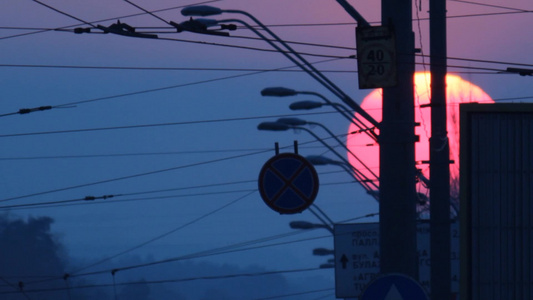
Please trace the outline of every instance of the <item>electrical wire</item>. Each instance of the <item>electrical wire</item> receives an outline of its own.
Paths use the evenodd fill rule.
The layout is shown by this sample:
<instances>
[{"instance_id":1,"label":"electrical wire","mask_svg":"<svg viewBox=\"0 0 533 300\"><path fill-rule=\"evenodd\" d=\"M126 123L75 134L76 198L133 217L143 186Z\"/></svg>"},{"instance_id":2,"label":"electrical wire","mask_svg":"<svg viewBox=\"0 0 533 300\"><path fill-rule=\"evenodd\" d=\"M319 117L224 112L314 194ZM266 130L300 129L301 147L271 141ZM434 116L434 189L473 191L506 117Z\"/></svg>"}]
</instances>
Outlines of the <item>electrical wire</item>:
<instances>
[{"instance_id":1,"label":"electrical wire","mask_svg":"<svg viewBox=\"0 0 533 300\"><path fill-rule=\"evenodd\" d=\"M86 103L93 102L118 98L129 96L149 93L172 89L195 85L203 84L218 81L237 78L254 75L261 74L272 71L279 70L294 68L296 66L289 66L275 69L247 73L223 77L210 79L194 82L163 87L152 89L144 90L121 94L102 97L78 101L56 105L56 107L60 107L76 105ZM329 59L316 62L314 64L329 62L333 61L338 59Z\"/></svg>"},{"instance_id":2,"label":"electrical wire","mask_svg":"<svg viewBox=\"0 0 533 300\"><path fill-rule=\"evenodd\" d=\"M29 194L2 199L0 199L0 203L5 202L16 200L53 193L85 187L97 185L105 183L113 182L145 176L157 174L191 167L235 159L260 154L267 152L272 150L263 150L259 151L243 154L217 159L206 161L194 163L162 169L120 177L103 180L82 184L66 187ZM313 143L318 141L313 140L311 141L302 143L302 144ZM325 138L322 140L326 140L330 138Z\"/></svg>"},{"instance_id":3,"label":"electrical wire","mask_svg":"<svg viewBox=\"0 0 533 300\"><path fill-rule=\"evenodd\" d=\"M286 117L298 115L304 115L308 116L313 115L318 115L333 114L337 111L328 111L326 112L309 113L299 114L289 114L264 116L241 117L222 119L201 120L191 121L175 122L151 124L146 124L122 126L92 128L79 129L63 130L50 131L32 132L23 133L1 134L0 138L8 138L28 136L46 135L63 134L75 133L92 132L118 130L159 127L174 126L178 126L198 124L203 124L229 122L265 119L267 118Z\"/></svg>"},{"instance_id":4,"label":"electrical wire","mask_svg":"<svg viewBox=\"0 0 533 300\"><path fill-rule=\"evenodd\" d=\"M97 28L97 26L93 25L93 24L78 18L72 15L62 11L56 8L46 4L37 0L31 0L34 2L41 5L58 13L66 16L76 20L90 26L94 28Z\"/></svg>"},{"instance_id":5,"label":"electrical wire","mask_svg":"<svg viewBox=\"0 0 533 300\"><path fill-rule=\"evenodd\" d=\"M266 151L259 151L261 152L256 152L244 154L206 161L177 166L168 168L162 169L130 175L95 181L93 182L81 184L60 188L18 196L8 198L0 199L0 203L5 202L43 195L85 187L124 180L158 174L173 171L180 169L189 168L212 163L225 161L243 157L255 155L260 153L264 153Z\"/></svg>"},{"instance_id":6,"label":"electrical wire","mask_svg":"<svg viewBox=\"0 0 533 300\"><path fill-rule=\"evenodd\" d=\"M470 4L474 5L487 7L498 8L516 11L519 12L533 12L533 11L529 10L522 9L505 6L489 4L487 3L483 3L471 1L459 0L446 0L448 1Z\"/></svg>"},{"instance_id":7,"label":"electrical wire","mask_svg":"<svg viewBox=\"0 0 533 300\"><path fill-rule=\"evenodd\" d=\"M94 263L77 270L73 272L74 274L78 273L82 271L109 261L113 259L136 250L154 242L164 238L174 233L198 222L223 210L228 207L253 194L257 192L256 190L252 190L244 195L233 200L203 215L168 231L143 242L112 255L98 261Z\"/></svg>"},{"instance_id":8,"label":"electrical wire","mask_svg":"<svg viewBox=\"0 0 533 300\"><path fill-rule=\"evenodd\" d=\"M20 156L4 157L0 157L0 161L6 161L29 160L43 160L66 159L74 159L97 158L126 157L141 156L159 156L172 155L195 154L203 154L222 153L245 152L266 150L267 149L251 148L247 149L230 149L208 150L200 150L178 151L154 152L121 153L107 154L98 154L76 155L66 155L44 156Z\"/></svg>"},{"instance_id":9,"label":"electrical wire","mask_svg":"<svg viewBox=\"0 0 533 300\"><path fill-rule=\"evenodd\" d=\"M52 31L61 30L88 24L84 21L81 23L50 29L40 30L28 33L13 35L4 37L0 37L0 41L1 40L20 37ZM151 13L167 11L183 8L190 5L198 5L205 4L222 1L223 0L208 0L210 1L205 1L192 4L183 5L172 7L151 11L153 12ZM145 15L147 13L136 13L138 14L133 14L116 17L98 20L90 22L88 23L96 23L109 21L113 21L119 19L124 19L139 16Z\"/></svg>"},{"instance_id":10,"label":"electrical wire","mask_svg":"<svg viewBox=\"0 0 533 300\"><path fill-rule=\"evenodd\" d=\"M108 269L90 272L78 273L79 271L68 273L69 277L83 277L113 273L115 274L120 271L124 271L164 264L180 261L207 257L226 254L279 246L327 238L331 238L331 234L289 241L256 246L255 245L283 238L304 233L305 231L292 231L290 232L266 237L217 248L180 256L139 264L126 266L118 268ZM60 277L50 276L47 279L25 282L26 285L36 284L45 282L49 282L59 280L63 280L64 276ZM85 267L82 269L85 270L89 268ZM307 231L307 232L312 231L312 229ZM361 217L367 217L368 215Z\"/></svg>"},{"instance_id":11,"label":"electrical wire","mask_svg":"<svg viewBox=\"0 0 533 300\"><path fill-rule=\"evenodd\" d=\"M228 67L222 68L196 67L150 67L128 66L99 66L77 65L58 65L36 64L0 64L0 67L19 68L40 68L63 69L80 69L103 70L110 70L155 71L232 71L277 72L304 72L299 69L289 69L297 66L292 66L284 68L272 69L246 68L232 68ZM513 62L506 61L486 60L470 58L451 57L447 57L446 60L454 60L470 62L518 66L533 67L533 64ZM357 71L335 70L320 70L320 72L343 73L357 73ZM423 59L431 57L430 55L418 54L415 56ZM339 59L355 59L355 57L348 57L338 56ZM315 64L326 62L332 62L329 60L316 62ZM425 66L430 65L423 61L420 65ZM350 50L356 51L356 47ZM465 66L453 66L458 68Z\"/></svg>"},{"instance_id":12,"label":"electrical wire","mask_svg":"<svg viewBox=\"0 0 533 300\"><path fill-rule=\"evenodd\" d=\"M22 156L0 157L0 161L34 160L43 160L66 159L80 159L101 158L122 157L145 156L158 156L173 155L196 154L228 153L237 153L268 150L264 148L242 148L240 149L224 149L202 150L167 151L163 152L145 152L119 153L97 154L75 155L65 155L43 156ZM323 148L320 146L305 146L306 149L319 148ZM346 136L345 135L338 135L338 137Z\"/></svg>"},{"instance_id":13,"label":"electrical wire","mask_svg":"<svg viewBox=\"0 0 533 300\"><path fill-rule=\"evenodd\" d=\"M116 130L132 129L158 127L173 126L177 126L197 124L240 121L272 118L276 118L298 116L302 116L321 115L338 113L335 111L328 111L326 112L294 114L289 114L265 116L242 117L222 119L203 120L191 121L175 122L151 124L130 125L122 126L78 129L50 131L32 132L22 133L0 134L0 138L8 138L28 136L47 135L60 134L77 133L103 131ZM523 96L521 97L498 98L492 99L495 101L506 101L532 99L533 96ZM447 106L459 105L459 103L447 103ZM6 158L0 158L1 161ZM476 102L474 98L472 102ZM367 109L370 110L377 110L375 109Z\"/></svg>"},{"instance_id":14,"label":"electrical wire","mask_svg":"<svg viewBox=\"0 0 533 300\"><path fill-rule=\"evenodd\" d=\"M29 109L21 109L17 112L1 114L0 117L4 117L19 114L25 114L34 111L40 111L55 108L70 108L78 104L93 102L136 95L155 92L194 85L208 83L216 81L231 79L241 77L254 75L267 72L278 71L286 71L294 66L275 69L263 69L248 73L194 82L145 90L138 91L127 93L84 100L62 104L54 106L45 106ZM533 66L530 64L526 64L505 62L501 62L485 60L479 60L459 58L449 58L449 59L501 64L527 66ZM506 71L501 69L487 68L471 67L448 65L449 68L460 68L474 70L492 71L498 73L505 73ZM74 66L64 66L66 68L107 68L105 67ZM55 67L59 68L63 66L32 65L32 67ZM322 60L324 61L315 62L314 64L329 62L333 60ZM28 67L23 65L2 65L14 67L16 66L23 67ZM213 70L208 68L204 69L196 68L191 68L195 70ZM355 71L334 71L337 72L353 73ZM124 69L124 67L111 67L111 69ZM153 70L159 70L162 68L149 68ZM128 69L139 69L132 67L125 67ZM225 70L235 71L238 69L226 69ZM421 64L425 67L425 61ZM340 57L343 58L353 58L351 57ZM426 56L422 55L422 59ZM140 68L144 70L148 68ZM188 68L183 68L184 70Z\"/></svg>"},{"instance_id":15,"label":"electrical wire","mask_svg":"<svg viewBox=\"0 0 533 300\"><path fill-rule=\"evenodd\" d=\"M208 276L194 277L174 279L158 280L153 280L151 281L147 280L124 282L120 283L114 282L110 284L88 284L72 286L68 288L72 290L78 289L109 287L123 286L136 285L157 284L176 283L203 280L210 280L227 279L245 277L252 277L282 274L296 273L316 271L322 271L326 269L314 268L291 269L285 270L269 271L250 273L244 273ZM38 288L26 291L26 293L48 292L59 291L65 291L67 287L59 287L55 288ZM318 290L302 292L292 294L295 295L306 294L334 290L331 288ZM12 294L17 292L5 291L7 292L0 292L0 295ZM263 299L274 299L272 298L260 298Z\"/></svg>"},{"instance_id":16,"label":"electrical wire","mask_svg":"<svg viewBox=\"0 0 533 300\"><path fill-rule=\"evenodd\" d=\"M67 273L69 277L91 276L95 275L111 273L114 276L118 272L151 266L196 258L232 253L237 252L253 250L263 248L290 244L294 243L331 237L331 235L314 237L290 241L244 248L241 247L252 245L293 235L300 234L300 233L314 231L311 229L307 230L294 231L287 233L268 237L224 247L201 252L194 254L177 257L141 264L127 266L110 270L106 270L75 274ZM372 217L378 214L376 213L372 213L341 222L339 224L352 221L363 218ZM64 277L59 278L28 282L28 284L42 283L49 281L63 279Z\"/></svg>"},{"instance_id":17,"label":"electrical wire","mask_svg":"<svg viewBox=\"0 0 533 300\"><path fill-rule=\"evenodd\" d=\"M257 187L252 189L227 190L208 192L202 192L187 194L181 194L135 198L117 199L118 196L125 196L123 195L108 195L100 197L89 197L74 199L53 201L19 204L0 206L0 210L7 210L11 211L25 209L31 209L54 208L69 206L88 205L98 205L118 203L126 203L144 201L165 200L170 199L195 197L204 196L220 196L226 194L231 194L247 192L253 192L257 191ZM321 183L320 186L327 186L344 185L356 183L358 182L354 180L341 182L339 181L328 183ZM258 180L248 180L247 183L256 183ZM341 173L341 171L329 172L333 174ZM367 180L368 181L377 182L377 179ZM107 201L94 201L102 199ZM112 198L115 200L105 200ZM378 168L369 168L373 170ZM235 183L227 183L231 185ZM181 189L189 189L189 187Z\"/></svg>"},{"instance_id":18,"label":"electrical wire","mask_svg":"<svg viewBox=\"0 0 533 300\"><path fill-rule=\"evenodd\" d=\"M300 242L313 240L331 237L331 235L314 237L290 241L252 247L244 248L243 247L249 246L266 242L287 237L317 230L317 228L313 228L308 230L301 230L284 233L239 243L227 246L178 257L153 262L146 264L140 264L129 266L119 269L105 270L83 273L73 274L67 273L68 277L72 277L89 276L110 273L115 273L121 270L132 269L159 264L204 257L231 253L236 252L252 250L268 247L290 244ZM336 223L341 224L375 216L379 213L371 213L342 221ZM52 276L46 276L47 279L35 281L27 282L27 284L33 284L46 282L63 279L66 277L64 276L60 277Z\"/></svg>"},{"instance_id":19,"label":"electrical wire","mask_svg":"<svg viewBox=\"0 0 533 300\"><path fill-rule=\"evenodd\" d=\"M58 31L86 24L82 23L80 24L76 24L55 28L7 27L0 27L0 29L37 30L29 33L0 37L0 40L14 38L29 35L42 33L52 31ZM310 23L278 24L267 24L267 27L273 28L276 27L313 27L336 26L356 26L356 22L331 22L329 23ZM533 10L528 10L514 9L517 11L507 12L483 13L445 16L448 19L482 17L528 13L532 13ZM94 21L92 23L111 21L145 15L147 13L138 13L134 14L126 15ZM185 7L186 6L179 6L151 11L153 13L177 9ZM204 4L212 2L223 1L221 0L215 0L211 1L206 1L197 4ZM382 21L373 21L368 23L379 25ZM420 18L421 21L429 21L429 18ZM507 9L513 9L506 7L501 7Z\"/></svg>"}]
</instances>

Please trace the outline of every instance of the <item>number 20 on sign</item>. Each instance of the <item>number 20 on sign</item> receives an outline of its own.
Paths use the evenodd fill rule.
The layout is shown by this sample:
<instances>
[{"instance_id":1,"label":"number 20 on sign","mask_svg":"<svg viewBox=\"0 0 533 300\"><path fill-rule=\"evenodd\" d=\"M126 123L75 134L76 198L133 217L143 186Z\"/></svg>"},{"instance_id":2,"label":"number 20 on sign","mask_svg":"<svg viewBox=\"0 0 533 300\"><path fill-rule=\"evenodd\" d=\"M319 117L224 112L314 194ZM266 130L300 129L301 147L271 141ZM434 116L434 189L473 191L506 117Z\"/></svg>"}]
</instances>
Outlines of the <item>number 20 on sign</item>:
<instances>
[{"instance_id":1,"label":"number 20 on sign","mask_svg":"<svg viewBox=\"0 0 533 300\"><path fill-rule=\"evenodd\" d=\"M358 27L356 31L358 71L359 89L365 89L391 87L396 86L397 80L395 46L395 38L393 33L387 26L376 26L374 27Z\"/></svg>"}]
</instances>

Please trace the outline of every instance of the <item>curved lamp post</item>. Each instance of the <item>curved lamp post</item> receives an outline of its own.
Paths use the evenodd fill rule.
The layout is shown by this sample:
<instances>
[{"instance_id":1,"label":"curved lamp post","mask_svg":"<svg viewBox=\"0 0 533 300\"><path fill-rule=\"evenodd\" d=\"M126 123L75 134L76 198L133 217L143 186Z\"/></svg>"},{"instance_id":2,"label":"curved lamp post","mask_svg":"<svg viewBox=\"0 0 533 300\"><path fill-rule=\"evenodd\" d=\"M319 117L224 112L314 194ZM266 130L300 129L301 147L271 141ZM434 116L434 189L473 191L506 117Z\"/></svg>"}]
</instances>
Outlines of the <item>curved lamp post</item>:
<instances>
[{"instance_id":1,"label":"curved lamp post","mask_svg":"<svg viewBox=\"0 0 533 300\"><path fill-rule=\"evenodd\" d=\"M318 224L312 223L305 221L290 221L289 226L293 229L298 229L307 230L321 228L328 230L329 232L333 234L334 232L330 225L324 224Z\"/></svg>"},{"instance_id":2,"label":"curved lamp post","mask_svg":"<svg viewBox=\"0 0 533 300\"><path fill-rule=\"evenodd\" d=\"M330 145L325 142L318 136L312 131L304 127L297 125L292 125L277 121L279 122L263 122L258 125L258 130L273 131L286 131L290 129L297 129L301 130L306 131L338 157L345 165L350 165L346 158L345 158L331 147ZM361 178L356 181L361 184L366 191L373 190L368 187L362 182L367 182ZM375 197L376 198L375 194L369 193ZM286 119L292 119L291 117ZM304 124L299 124L302 125Z\"/></svg>"},{"instance_id":3,"label":"curved lamp post","mask_svg":"<svg viewBox=\"0 0 533 300\"><path fill-rule=\"evenodd\" d=\"M332 132L328 128L322 124L317 122L307 121L302 119L296 118L279 118L276 122L286 124L292 126L315 125L320 127L323 129L342 147L364 167L374 178L378 179L378 176L360 159Z\"/></svg>"},{"instance_id":4,"label":"curved lamp post","mask_svg":"<svg viewBox=\"0 0 533 300\"><path fill-rule=\"evenodd\" d=\"M379 202L379 188L375 181L366 177L366 176L358 170L354 168L350 165L346 165L344 162L331 159L323 156L315 155L310 155L305 158L314 165L335 165L340 166L344 170L358 182L364 187L368 194L375 198L375 200ZM380 180L377 177L376 180Z\"/></svg>"},{"instance_id":5,"label":"curved lamp post","mask_svg":"<svg viewBox=\"0 0 533 300\"><path fill-rule=\"evenodd\" d=\"M372 128L370 128L360 120L345 106L339 103L336 103L331 101L320 93L309 91L299 91L283 87L270 87L262 90L261 92L261 96L283 97L299 95L312 95L320 98L325 102L302 101L291 104L290 108L293 110L304 109L312 109L321 107L324 105L330 105L346 119L364 132L366 132L373 140L377 141L377 135Z\"/></svg>"},{"instance_id":6,"label":"curved lamp post","mask_svg":"<svg viewBox=\"0 0 533 300\"><path fill-rule=\"evenodd\" d=\"M319 71L273 32L256 18L246 11L230 9L222 9L210 6L203 5L199 6L192 6L184 8L181 12L183 16L208 16L219 15L223 13L232 13L245 15L256 23L287 51L282 50L278 45L267 38L260 32L244 21L237 19L232 19L218 20L217 22L222 23L233 22L242 24L286 57L313 78L335 95L346 104L366 119L375 127L379 127L379 123L366 112L359 105L323 74Z\"/></svg>"},{"instance_id":7,"label":"curved lamp post","mask_svg":"<svg viewBox=\"0 0 533 300\"><path fill-rule=\"evenodd\" d=\"M313 250L313 255L320 256L334 255L334 250L323 248L316 248L314 249Z\"/></svg>"}]
</instances>

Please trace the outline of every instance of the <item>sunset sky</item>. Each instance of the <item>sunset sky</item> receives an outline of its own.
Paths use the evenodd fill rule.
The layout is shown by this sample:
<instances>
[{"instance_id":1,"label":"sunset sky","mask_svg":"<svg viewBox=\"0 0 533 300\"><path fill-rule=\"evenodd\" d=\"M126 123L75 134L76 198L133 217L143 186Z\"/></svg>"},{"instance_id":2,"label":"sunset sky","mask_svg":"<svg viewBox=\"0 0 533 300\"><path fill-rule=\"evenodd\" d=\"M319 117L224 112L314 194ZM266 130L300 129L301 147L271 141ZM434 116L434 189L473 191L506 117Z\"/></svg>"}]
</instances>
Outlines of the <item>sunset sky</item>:
<instances>
[{"instance_id":1,"label":"sunset sky","mask_svg":"<svg viewBox=\"0 0 533 300\"><path fill-rule=\"evenodd\" d=\"M290 221L303 220L321 222L308 211L294 215L279 215L264 204L257 190L257 180L261 167L274 154L274 146L277 141L283 152L293 152L293 140L298 140L300 155L320 155L334 157L307 132L268 132L256 130L259 123L289 116L321 123L344 140L350 124L330 108L299 112L289 111L288 104L300 100L319 100L309 96L278 98L262 97L260 91L265 87L279 86L320 93L337 103L333 95L247 29L240 27L228 37L183 32L179 33L168 24L125 1L4 0L0 6L0 213L13 219L46 216L54 220L51 229L65 248L66 255L76 262L67 272L90 266L85 271L110 271L114 268L165 260L221 248L241 251L197 258L193 260L242 267L257 266L274 271L316 268L330 257L312 255L312 249L319 247L333 248L333 239L325 229L284 236L297 231L288 227ZM502 72L508 67L533 69L533 3L529 0L499 0L473 1L448 0L448 71L477 86L497 102L531 102L533 98L532 77ZM335 0L280 0L158 1L134 0L135 4L165 20L180 23L189 19L179 13L182 7L199 3L247 11L259 19L359 103L372 91L358 89L355 54L355 22ZM378 204L338 166L319 166L320 190L315 203L335 222L378 222L377 217L363 217L378 212ZM417 71L429 71L429 0L417 1L413 2L413 30L421 55L417 56ZM74 34L73 29L101 25L107 27L119 20L136 28L137 32L158 34L158 39L129 37L104 33L95 27L90 33ZM321 278L331 290L313 296L334 299L332 268L300 273L287 273L286 277ZM373 25L380 25L380 1L348 1ZM17 115L18 109L52 106L50 110ZM251 22L242 15L228 14L213 19L239 18ZM310 127L323 139L329 136L319 127ZM139 269L147 281L152 273ZM83 201L88 195L101 198L93 201ZM109 274L102 274L102 280L111 281Z\"/></svg>"}]
</instances>

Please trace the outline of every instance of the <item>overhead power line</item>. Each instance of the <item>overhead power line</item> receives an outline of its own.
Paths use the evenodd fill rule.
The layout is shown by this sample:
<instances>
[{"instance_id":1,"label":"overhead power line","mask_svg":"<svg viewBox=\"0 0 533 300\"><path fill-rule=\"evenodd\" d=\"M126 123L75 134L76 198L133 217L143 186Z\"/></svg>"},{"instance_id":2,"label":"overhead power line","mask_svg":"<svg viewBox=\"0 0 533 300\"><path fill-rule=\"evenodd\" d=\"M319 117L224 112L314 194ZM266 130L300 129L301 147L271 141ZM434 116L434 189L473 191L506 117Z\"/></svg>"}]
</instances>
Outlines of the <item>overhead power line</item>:
<instances>
[{"instance_id":1,"label":"overhead power line","mask_svg":"<svg viewBox=\"0 0 533 300\"><path fill-rule=\"evenodd\" d=\"M502 9L511 10L517 12L533 12L533 11L517 8L505 6L491 4L485 3L476 2L472 1L458 0L447 0L449 1L462 3L474 5L479 6L489 7Z\"/></svg>"},{"instance_id":2,"label":"overhead power line","mask_svg":"<svg viewBox=\"0 0 533 300\"><path fill-rule=\"evenodd\" d=\"M27 136L62 134L74 133L91 132L101 131L118 130L131 129L146 128L157 127L176 126L198 124L229 122L251 120L275 118L285 117L289 117L297 115L321 115L338 113L335 111L328 111L326 112L309 113L299 114L288 114L278 115L262 116L242 117L222 119L202 120L191 121L175 122L152 124L147 124L123 126L106 127L94 128L78 129L64 130L48 131L34 132L22 133L4 134L0 135L0 138L7 138Z\"/></svg>"},{"instance_id":3,"label":"overhead power line","mask_svg":"<svg viewBox=\"0 0 533 300\"><path fill-rule=\"evenodd\" d=\"M2 37L0 37L0 40L20 37L30 35L53 31L60 31L87 24L85 23L79 23L66 26L54 28L43 28L21 27L8 27L6 26L0 27L0 29L23 30L36 30L32 32ZM337 26L356 26L356 22L331 22L327 23L307 23L267 24L266 26L271 28L280 27L314 27ZM450 15L445 18L449 19L464 18L483 17L529 13L533 13L533 10L516 9L502 6L501 8L508 9L512 9L515 11L507 12L481 13L474 14ZM96 23L110 21L114 21L120 19L126 19L147 14L143 12L144 13L139 13L92 21L91 23ZM184 6L179 6L151 11L151 13L155 13L183 8ZM220 0L213 0L200 3L198 4L206 4L212 2L222 1ZM429 21L429 18L420 18L419 21ZM381 21L372 21L371 24L381 24ZM151 33L169 33L168 31L162 32L155 31ZM148 29L153 27L144 27L140 26L137 28L143 28ZM174 28L168 28L174 31Z\"/></svg>"},{"instance_id":4,"label":"overhead power line","mask_svg":"<svg viewBox=\"0 0 533 300\"><path fill-rule=\"evenodd\" d=\"M188 168L218 162L230 160L247 156L257 155L266 151L259 151L261 152L256 152L217 159L195 163L193 163L162 169L130 175L119 177L101 180L93 182L82 184L66 187L44 191L35 193L12 197L3 199L0 199L0 202L5 202L27 198L37 196L54 193L91 186L130 179L162 173L173 171L180 169Z\"/></svg>"},{"instance_id":5,"label":"overhead power line","mask_svg":"<svg viewBox=\"0 0 533 300\"><path fill-rule=\"evenodd\" d=\"M153 262L149 263L133 265L128 266L118 269L105 270L83 273L79 273L80 269L78 271L67 273L67 278L74 277L79 277L113 273L113 274L121 270L128 270L165 263L173 262L216 255L228 254L229 253L246 251L269 247L284 245L313 240L327 238L331 238L331 234L314 237L271 244L249 247L251 246L304 233L308 233L317 229L315 229L292 231L243 242L191 254ZM43 279L27 282L25 284L33 284L60 280L64 280L65 276L60 277L54 276L37 276ZM351 222L358 220L377 216L380 213L370 213L353 218L337 222L339 224ZM87 266L82 269L85 270L90 267ZM96 264L92 264L91 267L96 266Z\"/></svg>"},{"instance_id":6,"label":"overhead power line","mask_svg":"<svg viewBox=\"0 0 533 300\"><path fill-rule=\"evenodd\" d=\"M147 280L123 282L119 283L101 284L90 284L74 285L67 287L44 288L26 289L23 291L26 293L34 293L51 292L78 289L98 288L118 286L162 284L186 282L201 280L215 280L245 277L254 277L271 275L317 271L323 271L324 269L314 267L314 268L291 269L283 270L248 273L229 274L223 275L208 276L190 277L174 279L156 280ZM333 288L326 288L328 289L323 289L290 294L293 295L298 295L314 293L333 290ZM5 295L8 294L20 293L20 291L5 291L0 293ZM274 299L271 297L267 298L259 298L262 299Z\"/></svg>"},{"instance_id":7,"label":"overhead power line","mask_svg":"<svg viewBox=\"0 0 533 300\"><path fill-rule=\"evenodd\" d=\"M109 66L73 65L65 65L33 64L0 64L0 67L19 68L39 68L62 69L83 69L106 70L120 70L143 71L243 71L266 72L303 72L302 70L296 69L290 69L296 66L280 68L282 69L248 68L214 67L152 67L130 66ZM488 60L469 58L451 57L447 57L446 60L453 60L470 62L507 65L533 67L533 64L504 61ZM337 70L320 70L320 72L329 72L354 73L357 71ZM429 55L418 54L417 57L429 58ZM337 57L340 59L355 59L355 57ZM459 68L463 67L467 68L469 66L450 66ZM356 47L351 49L355 51Z\"/></svg>"},{"instance_id":8,"label":"overhead power line","mask_svg":"<svg viewBox=\"0 0 533 300\"><path fill-rule=\"evenodd\" d=\"M0 40L2 40L30 35L59 30L85 25L88 23L96 23L109 21L113 21L119 19L124 19L139 16L147 14L143 12L144 13L139 13L120 16L98 20L90 22L82 21L83 22L71 25L50 29L44 29L22 34L13 35L4 37L0 37ZM183 5L155 10L151 13L168 11L172 10L181 9L192 4L186 4L188 5ZM195 5L207 4L221 1L223 0L210 0L196 3Z\"/></svg>"},{"instance_id":9,"label":"overhead power line","mask_svg":"<svg viewBox=\"0 0 533 300\"><path fill-rule=\"evenodd\" d=\"M161 173L172 171L180 169L198 166L208 164L251 156L268 152L273 150L264 150L239 155L206 161L194 163L163 169L156 170L147 172L134 174L130 175L93 182L71 186L29 194L18 196L8 198L0 199L0 203L5 202L38 196L48 194L69 190L85 187L129 179ZM311 141L300 143L300 145L303 145L311 143L316 143L316 140L311 140ZM325 138L322 140L326 140L329 138Z\"/></svg>"},{"instance_id":10,"label":"overhead power line","mask_svg":"<svg viewBox=\"0 0 533 300\"><path fill-rule=\"evenodd\" d=\"M203 215L177 227L156 236L150 239L112 255L98 261L94 263L84 267L74 272L74 273L78 273L82 271L101 264L108 261L141 248L149 244L166 237L172 234L204 219L215 214L216 213L257 192L256 190L252 190L254 191L249 191L244 195L233 200Z\"/></svg>"}]
</instances>

